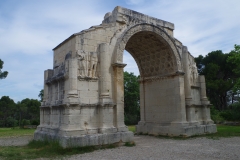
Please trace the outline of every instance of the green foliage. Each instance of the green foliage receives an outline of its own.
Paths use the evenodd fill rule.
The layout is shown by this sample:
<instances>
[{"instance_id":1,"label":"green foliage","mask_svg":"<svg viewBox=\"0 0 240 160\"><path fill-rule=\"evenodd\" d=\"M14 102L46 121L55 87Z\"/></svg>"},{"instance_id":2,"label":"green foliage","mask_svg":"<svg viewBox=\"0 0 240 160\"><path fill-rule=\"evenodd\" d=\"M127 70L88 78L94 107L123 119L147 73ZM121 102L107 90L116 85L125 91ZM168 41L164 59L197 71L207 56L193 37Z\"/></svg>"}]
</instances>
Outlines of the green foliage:
<instances>
[{"instance_id":1,"label":"green foliage","mask_svg":"<svg viewBox=\"0 0 240 160\"><path fill-rule=\"evenodd\" d=\"M136 146L135 142L133 141L131 142L125 142L124 146L131 147Z\"/></svg>"},{"instance_id":2,"label":"green foliage","mask_svg":"<svg viewBox=\"0 0 240 160\"><path fill-rule=\"evenodd\" d=\"M230 121L240 121L240 102L232 104L231 104L229 108L232 108L227 110L221 112L220 114L225 120Z\"/></svg>"},{"instance_id":3,"label":"green foliage","mask_svg":"<svg viewBox=\"0 0 240 160\"><path fill-rule=\"evenodd\" d=\"M17 111L15 102L7 96L3 96L2 98L1 96L0 103L0 116L1 121L0 125L1 125L0 127L6 127L10 125L11 127L13 123L10 122L13 122L11 118L17 119L16 118L16 111Z\"/></svg>"},{"instance_id":4,"label":"green foliage","mask_svg":"<svg viewBox=\"0 0 240 160\"><path fill-rule=\"evenodd\" d=\"M16 120L12 117L7 117L5 124L6 127L16 127L18 122L17 120Z\"/></svg>"},{"instance_id":5,"label":"green foliage","mask_svg":"<svg viewBox=\"0 0 240 160\"><path fill-rule=\"evenodd\" d=\"M129 125L133 124L137 124L140 118L140 99L139 94L140 96L139 89L138 77L136 76L132 73L124 72L124 107L125 123Z\"/></svg>"},{"instance_id":6,"label":"green foliage","mask_svg":"<svg viewBox=\"0 0 240 160\"><path fill-rule=\"evenodd\" d=\"M39 119L37 120L33 120L31 121L31 125L39 125L40 123L39 124L40 120Z\"/></svg>"},{"instance_id":7,"label":"green foliage","mask_svg":"<svg viewBox=\"0 0 240 160\"><path fill-rule=\"evenodd\" d=\"M238 81L239 75L236 71L236 69L240 67L240 62L238 63L234 62L231 57L236 57L239 51L239 46L235 45L235 50L229 53L224 54L223 52L219 50L208 53L204 58L201 54L199 57L195 58L195 60L197 64L199 74L204 75L205 75L206 81L206 89L209 99L214 106L219 110L224 110L228 108L228 104L231 100L232 98L232 103L234 102L233 98L236 93L232 91L234 87L237 83Z\"/></svg>"},{"instance_id":8,"label":"green foliage","mask_svg":"<svg viewBox=\"0 0 240 160\"><path fill-rule=\"evenodd\" d=\"M214 108L216 107L212 106L211 105L210 111L211 115L211 119L216 123L224 122L226 120L221 116L221 112L218 110Z\"/></svg>"},{"instance_id":9,"label":"green foliage","mask_svg":"<svg viewBox=\"0 0 240 160\"><path fill-rule=\"evenodd\" d=\"M240 45L236 45L235 43L234 49L235 50L233 50L229 53L230 55L227 60L228 62L229 63L234 66L236 66L233 70L233 72L237 75L238 75L237 81L234 86L234 91L236 92L240 90Z\"/></svg>"},{"instance_id":10,"label":"green foliage","mask_svg":"<svg viewBox=\"0 0 240 160\"><path fill-rule=\"evenodd\" d=\"M39 94L38 97L39 97L41 102L43 101L44 91L43 89L42 89Z\"/></svg>"},{"instance_id":11,"label":"green foliage","mask_svg":"<svg viewBox=\"0 0 240 160\"><path fill-rule=\"evenodd\" d=\"M0 59L0 79L3 79L7 77L8 73L7 71L3 71L1 70L3 67L4 62Z\"/></svg>"},{"instance_id":12,"label":"green foliage","mask_svg":"<svg viewBox=\"0 0 240 160\"><path fill-rule=\"evenodd\" d=\"M30 123L31 125L30 120L23 119L21 122L21 125L19 126L24 127L26 125L30 125Z\"/></svg>"},{"instance_id":13,"label":"green foliage","mask_svg":"<svg viewBox=\"0 0 240 160\"><path fill-rule=\"evenodd\" d=\"M22 123L22 127L23 126L23 119L25 119L24 121L28 121L24 123L30 124L32 123L36 124L39 124L40 114L40 110L39 109L40 103L38 100L30 99L27 98L16 104L12 99L7 96L3 96L0 100L0 127L14 127L17 125L17 121L18 122L20 126Z\"/></svg>"}]
</instances>

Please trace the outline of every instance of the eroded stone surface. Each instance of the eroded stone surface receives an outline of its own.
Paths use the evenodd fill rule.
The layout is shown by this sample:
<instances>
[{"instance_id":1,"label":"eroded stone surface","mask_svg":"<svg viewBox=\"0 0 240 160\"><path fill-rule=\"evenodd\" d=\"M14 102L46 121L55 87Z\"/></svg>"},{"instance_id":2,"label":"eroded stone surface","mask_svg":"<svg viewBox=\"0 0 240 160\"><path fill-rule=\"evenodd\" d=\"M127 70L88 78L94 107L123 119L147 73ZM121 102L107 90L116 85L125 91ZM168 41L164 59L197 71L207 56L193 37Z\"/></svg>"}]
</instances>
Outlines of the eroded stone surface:
<instances>
[{"instance_id":1,"label":"eroded stone surface","mask_svg":"<svg viewBox=\"0 0 240 160\"><path fill-rule=\"evenodd\" d=\"M107 13L104 17L102 24L90 28L74 34L53 49L54 53L54 58L53 69L46 70L44 73L44 96L42 105L40 108L40 124L35 133L35 139L40 139L49 138L58 139L64 147L74 146L97 145L114 143L118 141L131 141L133 136L128 130L124 123L124 103L123 70L126 64L123 63L123 51L126 50L133 56L138 66L140 73L140 101L141 119L137 126L137 132L166 135L183 135L187 136L206 133L216 132L216 127L210 117L209 101L206 96L205 77L197 75L197 68L193 58L186 47L178 40L173 37L174 24L161 20L121 7L117 7L111 12Z\"/></svg>"}]
</instances>

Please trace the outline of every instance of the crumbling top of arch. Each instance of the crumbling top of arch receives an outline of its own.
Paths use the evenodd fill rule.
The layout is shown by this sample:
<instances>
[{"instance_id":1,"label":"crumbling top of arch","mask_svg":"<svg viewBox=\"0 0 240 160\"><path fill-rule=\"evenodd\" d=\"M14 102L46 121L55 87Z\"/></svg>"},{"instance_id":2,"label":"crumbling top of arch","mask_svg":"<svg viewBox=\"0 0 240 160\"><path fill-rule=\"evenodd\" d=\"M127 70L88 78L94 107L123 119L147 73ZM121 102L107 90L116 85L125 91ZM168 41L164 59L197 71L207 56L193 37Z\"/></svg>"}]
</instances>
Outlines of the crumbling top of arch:
<instances>
[{"instance_id":1,"label":"crumbling top of arch","mask_svg":"<svg viewBox=\"0 0 240 160\"><path fill-rule=\"evenodd\" d=\"M171 30L174 30L174 24L169 22L158 19L141 13L128 9L118 6L111 12L109 12L105 14L104 19L102 22L103 24L106 23L112 23L117 22L129 25L132 23L136 23L137 20L137 23L146 23L155 25L159 27L162 27L167 28Z\"/></svg>"}]
</instances>

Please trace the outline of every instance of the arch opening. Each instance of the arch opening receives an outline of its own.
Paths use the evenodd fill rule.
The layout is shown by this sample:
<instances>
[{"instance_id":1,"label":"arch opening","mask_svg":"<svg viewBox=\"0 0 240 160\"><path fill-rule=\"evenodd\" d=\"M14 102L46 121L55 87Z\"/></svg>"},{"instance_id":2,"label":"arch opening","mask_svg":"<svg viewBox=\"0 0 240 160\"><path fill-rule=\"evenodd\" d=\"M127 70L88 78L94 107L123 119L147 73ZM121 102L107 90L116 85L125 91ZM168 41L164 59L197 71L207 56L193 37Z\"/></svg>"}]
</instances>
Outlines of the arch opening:
<instances>
[{"instance_id":1,"label":"arch opening","mask_svg":"<svg viewBox=\"0 0 240 160\"><path fill-rule=\"evenodd\" d=\"M175 73L176 69L177 71L176 62L174 56L167 42L158 35L153 32L147 31L143 31L135 34L129 39L126 45L125 50L129 52L132 55L136 62L138 66L141 78L156 76L166 75Z\"/></svg>"},{"instance_id":2,"label":"arch opening","mask_svg":"<svg viewBox=\"0 0 240 160\"><path fill-rule=\"evenodd\" d=\"M175 73L178 69L177 62L172 49L168 42L163 38L159 35L153 32L149 31L141 31L132 35L128 40L126 44L124 49L133 57L136 63L139 70L140 78L139 82L140 90L140 120L137 126L137 132L157 134L162 134L169 133L169 129L173 122L186 122L186 119L184 99L185 99L184 94L179 94L184 86L184 77Z\"/></svg>"}]
</instances>

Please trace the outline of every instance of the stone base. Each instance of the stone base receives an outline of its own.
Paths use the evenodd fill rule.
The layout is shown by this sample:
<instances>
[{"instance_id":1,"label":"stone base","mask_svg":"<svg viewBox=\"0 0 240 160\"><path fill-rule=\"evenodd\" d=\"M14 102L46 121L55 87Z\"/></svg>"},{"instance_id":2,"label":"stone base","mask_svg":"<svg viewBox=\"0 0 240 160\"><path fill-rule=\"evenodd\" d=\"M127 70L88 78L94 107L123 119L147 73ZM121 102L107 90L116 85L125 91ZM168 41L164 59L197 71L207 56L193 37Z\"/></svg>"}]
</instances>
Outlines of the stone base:
<instances>
[{"instance_id":1,"label":"stone base","mask_svg":"<svg viewBox=\"0 0 240 160\"><path fill-rule=\"evenodd\" d=\"M189 137L189 136L205 134L210 133L215 133L217 132L217 128L215 124L204 125L186 126L177 126L165 125L167 126L153 124L151 123L142 123L137 125L136 124L136 129L137 133L148 134L157 135L176 136L184 136Z\"/></svg>"},{"instance_id":2,"label":"stone base","mask_svg":"<svg viewBox=\"0 0 240 160\"><path fill-rule=\"evenodd\" d=\"M55 140L59 141L60 145L64 148L74 147L91 146L103 145L116 143L119 142L129 142L133 140L133 132L128 131L126 132L107 133L97 134L89 134L77 136L61 136L54 134L49 134L49 133L37 130L34 134L34 140Z\"/></svg>"}]
</instances>

